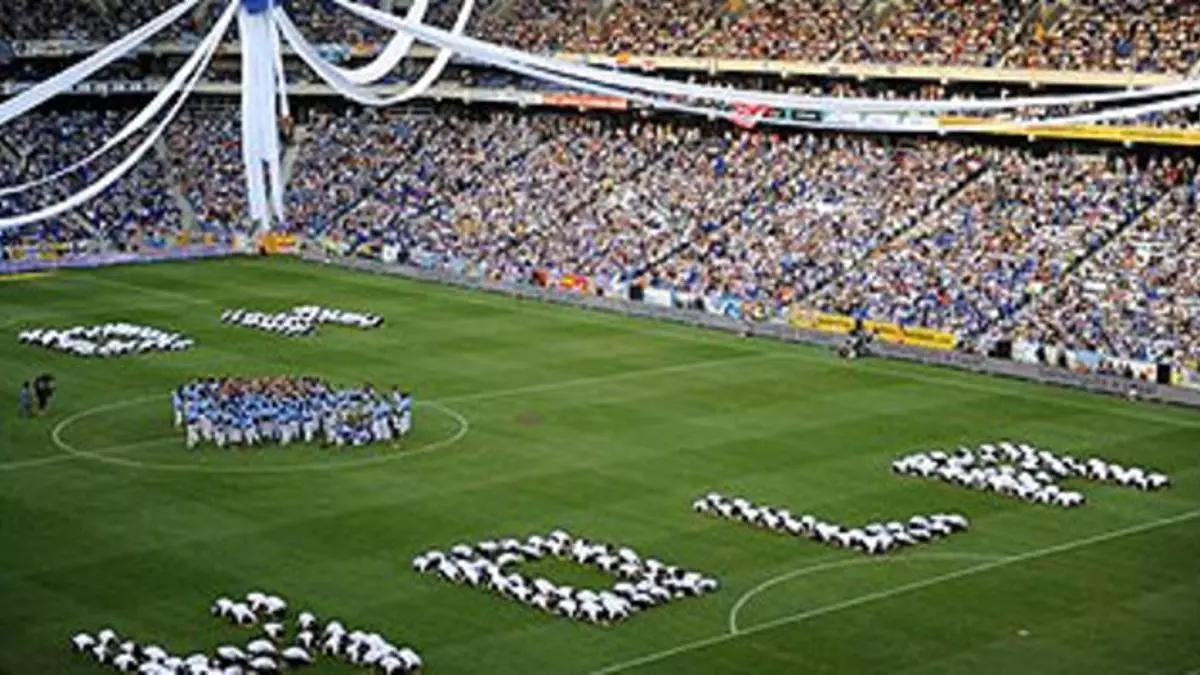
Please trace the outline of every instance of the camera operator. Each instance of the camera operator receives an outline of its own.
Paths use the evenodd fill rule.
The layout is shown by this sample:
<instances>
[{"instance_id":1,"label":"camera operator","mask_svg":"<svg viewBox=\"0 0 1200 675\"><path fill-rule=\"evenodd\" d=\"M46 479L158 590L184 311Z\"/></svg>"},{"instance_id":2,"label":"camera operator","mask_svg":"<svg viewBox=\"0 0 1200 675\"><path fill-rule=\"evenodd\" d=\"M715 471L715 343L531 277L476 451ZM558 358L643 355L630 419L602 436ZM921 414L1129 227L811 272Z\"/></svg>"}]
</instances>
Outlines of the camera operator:
<instances>
[{"instance_id":1,"label":"camera operator","mask_svg":"<svg viewBox=\"0 0 1200 675\"><path fill-rule=\"evenodd\" d=\"M33 383L33 393L37 403L36 411L38 415L44 414L47 410L55 392L56 384L54 376L48 373L37 376Z\"/></svg>"},{"instance_id":2,"label":"camera operator","mask_svg":"<svg viewBox=\"0 0 1200 675\"><path fill-rule=\"evenodd\" d=\"M870 346L875 337L874 332L866 329L861 319L858 319L838 352L841 358L854 359L870 355Z\"/></svg>"}]
</instances>

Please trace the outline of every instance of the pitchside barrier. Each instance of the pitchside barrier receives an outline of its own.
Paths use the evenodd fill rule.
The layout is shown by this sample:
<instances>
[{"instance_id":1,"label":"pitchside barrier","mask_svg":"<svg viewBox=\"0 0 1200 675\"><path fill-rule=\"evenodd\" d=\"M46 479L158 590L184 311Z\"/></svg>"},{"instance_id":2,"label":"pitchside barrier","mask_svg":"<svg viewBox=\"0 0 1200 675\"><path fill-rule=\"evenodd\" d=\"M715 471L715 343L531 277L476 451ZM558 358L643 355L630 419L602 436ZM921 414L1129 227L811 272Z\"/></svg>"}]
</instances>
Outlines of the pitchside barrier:
<instances>
[{"instance_id":1,"label":"pitchside barrier","mask_svg":"<svg viewBox=\"0 0 1200 675\"><path fill-rule=\"evenodd\" d=\"M235 254L236 250L226 245L191 245L162 248L149 248L136 252L105 252L92 254L66 255L43 249L17 256L13 251L6 251L8 259L0 261L0 275L20 274L61 269L87 269L118 265L223 257Z\"/></svg>"},{"instance_id":2,"label":"pitchside barrier","mask_svg":"<svg viewBox=\"0 0 1200 675\"><path fill-rule=\"evenodd\" d=\"M844 334L779 323L751 323L705 312L629 301L623 298L609 298L556 289L470 278L441 271L365 260L326 256L303 250L297 257L312 262L501 294L513 297L574 306L586 309L654 319L754 337L765 337L788 342L836 348L844 343ZM1050 366L1017 362L942 348L931 349L914 343L879 341L872 346L872 353L877 356L998 376L1010 377L1111 395L1126 396L1136 383L1140 399L1189 407L1200 408L1200 391L1184 389L1147 382L1135 382L1125 378L1081 373Z\"/></svg>"},{"instance_id":3,"label":"pitchside barrier","mask_svg":"<svg viewBox=\"0 0 1200 675\"><path fill-rule=\"evenodd\" d=\"M861 322L863 329L874 334L877 339L894 345L906 345L941 351L952 351L957 345L957 337L952 334L919 327L904 327L893 323L865 320ZM843 315L824 313L797 307L793 307L789 313L788 322L794 328L846 335L850 333L857 327L859 322L854 318Z\"/></svg>"}]
</instances>

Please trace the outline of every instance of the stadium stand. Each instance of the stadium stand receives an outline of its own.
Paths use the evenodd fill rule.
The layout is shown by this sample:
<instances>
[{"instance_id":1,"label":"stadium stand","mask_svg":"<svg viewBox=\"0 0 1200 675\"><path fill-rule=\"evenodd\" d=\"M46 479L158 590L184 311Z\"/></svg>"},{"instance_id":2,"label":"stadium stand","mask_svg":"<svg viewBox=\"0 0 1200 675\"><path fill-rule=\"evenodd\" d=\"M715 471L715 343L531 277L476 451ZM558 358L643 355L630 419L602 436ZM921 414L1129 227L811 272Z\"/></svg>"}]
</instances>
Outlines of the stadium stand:
<instances>
[{"instance_id":1,"label":"stadium stand","mask_svg":"<svg viewBox=\"0 0 1200 675\"><path fill-rule=\"evenodd\" d=\"M6 258L27 253L32 249L65 247L67 251L92 250L100 242L86 240L102 239L120 251L164 247L177 238L183 227L181 213L164 180L165 170L157 157L147 156L133 171L98 197L72 212L16 234L0 233L0 243ZM21 117L8 124L0 152L8 153L11 159L0 172L6 185L33 180L67 167L98 147L104 139L115 134L125 120L126 112L71 110L45 112ZM76 191L116 163L110 157L32 191L0 196L0 215L21 214Z\"/></svg>"},{"instance_id":2,"label":"stadium stand","mask_svg":"<svg viewBox=\"0 0 1200 675\"><path fill-rule=\"evenodd\" d=\"M0 38L19 40L54 40L99 41L111 40L126 33L177 3L169 0L128 0L117 3L65 0L7 0L0 16ZM198 27L204 26L208 13L207 8L202 8L182 18L162 34L162 38L181 38L196 35Z\"/></svg>"},{"instance_id":3,"label":"stadium stand","mask_svg":"<svg viewBox=\"0 0 1200 675\"><path fill-rule=\"evenodd\" d=\"M710 31L700 38L696 54L717 57L770 58L803 61L827 61L837 56L843 45L863 39L861 25L855 18L862 9L861 4L844 0L787 0L776 3L755 3L740 13L725 17L718 29Z\"/></svg>"},{"instance_id":4,"label":"stadium stand","mask_svg":"<svg viewBox=\"0 0 1200 675\"><path fill-rule=\"evenodd\" d=\"M583 53L694 56L826 62L925 65L1006 66L1044 69L1185 73L1197 67L1200 38L1200 6L1186 0L1089 0L1032 2L1027 0L944 1L920 0L782 0L778 1L672 0L668 4L638 0L592 3L581 0L478 1L469 30L485 38L533 50ZM172 5L165 0L139 0L119 3L81 2L10 0L0 17L0 39L98 41L112 39ZM336 43L370 51L390 36L372 24L316 0L295 0L289 6L299 25L317 42ZM210 17L211 7L202 3L201 8L178 21L160 38L191 40ZM449 28L459 5L449 0L433 0L426 17L431 24Z\"/></svg>"},{"instance_id":5,"label":"stadium stand","mask_svg":"<svg viewBox=\"0 0 1200 675\"><path fill-rule=\"evenodd\" d=\"M1100 354L1100 367L1121 370L1104 358L1180 363L1200 361L1196 165L1185 153L1106 145L1020 142L984 137L946 139L920 135L860 135L838 132L784 133L661 116L558 113L421 105L380 113L297 102L303 119L286 155L288 221L280 228L312 249L510 282L560 286L610 295L662 292L679 305L737 307L740 316L783 322L797 309L952 333L963 349L989 351L1006 342L1019 351L1047 345ZM637 0L498 0L480 3L471 28L483 36L534 50L787 59L801 61L1181 73L1197 68L1200 8L1190 2L930 2L926 0L786 0L771 3L674 0L668 6ZM160 249L196 239L226 243L246 228L244 179L235 106L207 99L186 108L159 149L100 198L62 217L0 236L3 260ZM51 109L10 122L0 140L0 182L6 185L45 175L87 153L131 114L117 102L92 109ZM1011 82L840 79L810 74L786 79L712 72L691 79L782 91L903 100L1010 96L1022 91ZM5 7L1 38L107 39L169 6L165 0L63 5L60 11L34 11L20 0ZM388 35L316 0L296 0L291 9L311 37L352 47L345 58L366 55ZM21 213L76 189L111 164L104 162L28 194L0 196L0 216ZM451 74L471 91L549 91L527 79L460 65ZM172 60L132 59L102 73L114 82L161 75ZM4 82L37 80L60 67L55 60L24 59L3 71ZM1194 130L1200 119L1193 110L1146 116L1134 122L1148 128ZM438 1L430 7L429 21L450 26L458 4ZM173 28L167 38L185 38L212 10L208 6ZM1077 114L1094 108L1077 106L1014 112L1017 117ZM217 65L210 83L237 83L238 69ZM392 80L413 79L420 62L398 69ZM289 61L293 82L312 81Z\"/></svg>"},{"instance_id":6,"label":"stadium stand","mask_svg":"<svg viewBox=\"0 0 1200 675\"><path fill-rule=\"evenodd\" d=\"M996 322L1008 323L1030 297L1058 284L1081 259L1102 247L1119 230L1137 221L1140 214L1162 196L1165 184L1162 165L1141 170L1121 157L1105 158L1074 154L1052 154L1041 158L1031 150L996 151L988 172L921 224L914 232L875 254L862 265L837 278L819 301L822 309L902 324L937 328L962 335L978 336Z\"/></svg>"},{"instance_id":7,"label":"stadium stand","mask_svg":"<svg viewBox=\"0 0 1200 675\"><path fill-rule=\"evenodd\" d=\"M1024 7L1022 0L910 0L883 11L883 15L868 26L859 27L861 38L851 43L840 59L847 62L883 62L928 65L958 65L989 66L998 64L1013 29L1021 18Z\"/></svg>"},{"instance_id":8,"label":"stadium stand","mask_svg":"<svg viewBox=\"0 0 1200 675\"><path fill-rule=\"evenodd\" d=\"M332 226L315 219L304 224L304 234L343 255L390 258L499 280L540 283L569 276L607 292L631 284L667 290L685 297L718 297L751 306L761 319L780 319L795 302L825 311L947 331L984 344L1019 333L1051 293L1097 263L1165 209L1185 233L1195 229L1185 210L1155 204L1197 191L1192 160L1144 158L1122 151L1104 153L999 147L953 141L891 142L868 137L803 134L789 136L716 127L634 122L623 128L608 121L500 113L484 117L428 117L408 121L409 128L424 128L425 152L399 165L383 187Z\"/></svg>"},{"instance_id":9,"label":"stadium stand","mask_svg":"<svg viewBox=\"0 0 1200 675\"><path fill-rule=\"evenodd\" d=\"M913 0L782 0L778 2L720 2L716 0L674 0L668 7L640 0L619 0L601 12L590 12L587 2L564 0L529 0L481 24L485 37L529 49L586 53L764 58L824 62L991 66L1004 64L1040 68L1185 73L1195 66L1200 38L1200 6L1186 1L1079 0L1075 2L1027 2L1020 0L951 1Z\"/></svg>"},{"instance_id":10,"label":"stadium stand","mask_svg":"<svg viewBox=\"0 0 1200 675\"><path fill-rule=\"evenodd\" d=\"M1200 361L1200 228L1196 228L1198 184L1194 181L1171 190L1148 215L1126 231L1048 293L1015 328L1017 337L1034 343L1060 345L1067 349L1125 356L1132 359L1151 362Z\"/></svg>"},{"instance_id":11,"label":"stadium stand","mask_svg":"<svg viewBox=\"0 0 1200 675\"><path fill-rule=\"evenodd\" d=\"M1197 46L1200 42L1200 5L1184 0L1081 0L1062 4L1065 8L1056 15L1062 18L1035 24L1034 34L1027 45L1016 48L1013 53L1015 63L1022 66L1068 70L1101 70L1188 73L1197 63Z\"/></svg>"},{"instance_id":12,"label":"stadium stand","mask_svg":"<svg viewBox=\"0 0 1200 675\"><path fill-rule=\"evenodd\" d=\"M295 165L286 196L290 217L294 223L318 230L339 219L342 214L352 209L368 194L371 187L385 181L406 156L418 150L417 142L428 140L408 135L408 126L402 122L387 122L369 110L366 114L341 116L321 115L309 126L306 141Z\"/></svg>"},{"instance_id":13,"label":"stadium stand","mask_svg":"<svg viewBox=\"0 0 1200 675\"><path fill-rule=\"evenodd\" d=\"M189 106L171 126L167 139L167 149L183 192L195 211L199 227L206 229L217 229L238 225L245 219L245 181L240 146L240 131L236 111L230 107L201 110ZM205 171L190 171L186 168L193 165L203 166Z\"/></svg>"}]
</instances>

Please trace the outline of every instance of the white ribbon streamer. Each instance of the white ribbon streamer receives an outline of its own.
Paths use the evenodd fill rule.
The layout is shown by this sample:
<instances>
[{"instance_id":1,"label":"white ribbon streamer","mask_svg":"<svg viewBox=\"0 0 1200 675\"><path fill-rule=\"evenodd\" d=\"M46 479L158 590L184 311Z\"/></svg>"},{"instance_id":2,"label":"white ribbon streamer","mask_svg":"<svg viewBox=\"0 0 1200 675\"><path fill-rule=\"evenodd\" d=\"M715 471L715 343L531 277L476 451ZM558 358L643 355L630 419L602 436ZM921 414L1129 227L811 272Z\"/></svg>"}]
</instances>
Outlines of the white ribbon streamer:
<instances>
[{"instance_id":1,"label":"white ribbon streamer","mask_svg":"<svg viewBox=\"0 0 1200 675\"><path fill-rule=\"evenodd\" d=\"M815 109L845 112L936 112L993 110L1103 103L1158 97L1200 90L1200 80L1192 79L1173 84L1128 91L999 99L929 101L885 101L876 99L800 96L700 85L638 75L575 64L555 58L535 55L468 37L454 35L432 26L409 22L396 16L347 0L334 0L339 6L389 29L409 31L421 41L467 54L494 65L504 62L533 66L542 70L615 86L661 94L719 101L730 104L755 104L786 109Z\"/></svg>"},{"instance_id":2,"label":"white ribbon streamer","mask_svg":"<svg viewBox=\"0 0 1200 675\"><path fill-rule=\"evenodd\" d=\"M278 131L277 88L284 85L277 80L276 72L278 40L271 37L276 30L273 12L268 11L252 14L243 7L238 15L242 54L241 118L242 126L242 154L246 176L250 218L260 223L266 222L272 209L279 220L283 219L283 189ZM267 190L268 180L270 184L270 195Z\"/></svg>"},{"instance_id":3,"label":"white ribbon streamer","mask_svg":"<svg viewBox=\"0 0 1200 675\"><path fill-rule=\"evenodd\" d=\"M509 61L495 60L484 54L480 54L476 59L520 74L566 87L625 99L655 108L734 121L744 121L744 116L734 111L709 107L700 107L687 105L623 90L607 87L590 82L567 77ZM808 121L784 120L760 116L753 119L755 122L762 121L778 126L809 128L839 128L840 125ZM928 132L936 131L936 120L930 117ZM474 56L473 52L468 47L463 53L467 56ZM310 55L314 59L320 59L314 52ZM296 51L303 56L301 50Z\"/></svg>"},{"instance_id":4,"label":"white ribbon streamer","mask_svg":"<svg viewBox=\"0 0 1200 675\"><path fill-rule=\"evenodd\" d=\"M278 30L272 30L270 31L274 60L275 72L277 83L280 114L285 117L290 117L290 107L288 99L286 72L284 65L283 55L280 40L280 36Z\"/></svg>"},{"instance_id":5,"label":"white ribbon streamer","mask_svg":"<svg viewBox=\"0 0 1200 675\"><path fill-rule=\"evenodd\" d=\"M1091 125L1111 121L1131 120L1143 116L1193 108L1200 106L1200 94L1182 97L1140 105L1120 107L1102 111L1049 118L1020 118L1012 120L1001 120L973 125L942 127L942 131L983 132L1010 128L1014 125L1023 127L1030 131L1035 131L1039 129L1073 125Z\"/></svg>"},{"instance_id":6,"label":"white ribbon streamer","mask_svg":"<svg viewBox=\"0 0 1200 675\"><path fill-rule=\"evenodd\" d=\"M526 75L587 91L625 98L651 107L727 119L741 119L740 115L714 107L685 105L667 99L644 96L635 92L607 87L588 80L555 75L563 70L603 75L615 75L609 72L584 66L564 65L561 61L534 56L469 38L458 38L432 27L406 24L398 18L345 0L334 0L339 4L371 20L378 20L381 25L411 30L418 38L440 46L454 48L462 55ZM1019 119L950 127L940 127L940 131L959 133L989 131L1014 125L1022 126L1047 127L1125 119L1142 115L1195 107L1200 101L1200 95L1080 115L1032 119ZM838 125L760 117L754 120L778 126L820 128ZM1122 92L1115 94L1089 95L1090 100L1116 98L1145 97L1150 89L1137 92ZM622 76L627 80L642 81L641 90L665 80L636 76ZM696 86L684 83L669 83L671 91L687 90ZM760 103L749 96L732 99L732 103ZM529 61L537 63L538 67L528 68ZM1195 82L1190 82L1188 92L1196 87ZM1003 102L1009 104L1022 99L1010 99ZM518 59L504 58L510 54L517 55ZM1171 89L1181 89L1183 85L1172 85ZM814 97L789 97L808 100ZM1067 97L1052 97L1058 102ZM685 94L698 99L702 95ZM1157 88L1158 95L1167 88ZM941 102L956 106L958 102Z\"/></svg>"},{"instance_id":7,"label":"white ribbon streamer","mask_svg":"<svg viewBox=\"0 0 1200 675\"><path fill-rule=\"evenodd\" d=\"M72 173L89 164L126 140L149 122L181 88L212 46L211 42L219 42L223 36L213 31L205 38L171 79L139 113L128 121L120 131L91 153L69 166L34 180L0 189L0 196L26 191L33 188L53 181Z\"/></svg>"},{"instance_id":8,"label":"white ribbon streamer","mask_svg":"<svg viewBox=\"0 0 1200 675\"><path fill-rule=\"evenodd\" d=\"M108 45L88 58L16 96L0 104L0 126L34 108L52 97L69 90L95 72L123 57L193 8L200 0L184 0L178 4L122 38Z\"/></svg>"},{"instance_id":9,"label":"white ribbon streamer","mask_svg":"<svg viewBox=\"0 0 1200 675\"><path fill-rule=\"evenodd\" d=\"M355 69L335 67L338 73L349 82L359 85L371 84L383 78L395 68L409 54L415 38L408 32L396 31L384 50L370 63ZM419 23L423 21L429 4L429 0L414 0L405 16L405 20Z\"/></svg>"},{"instance_id":10,"label":"white ribbon streamer","mask_svg":"<svg viewBox=\"0 0 1200 675\"><path fill-rule=\"evenodd\" d=\"M149 151L181 109L209 64L219 45L220 37L224 35L236 14L238 0L232 0L228 8L218 21L210 35L218 35L217 39L211 41L210 48L181 91L176 102L144 140L119 164L111 169L97 181L62 201L34 212L6 218L0 218L0 230L7 230L48 219L70 210L97 196L122 177Z\"/></svg>"},{"instance_id":11,"label":"white ribbon streamer","mask_svg":"<svg viewBox=\"0 0 1200 675\"><path fill-rule=\"evenodd\" d=\"M360 104L372 107L383 107L405 102L423 95L441 76L454 54L454 49L441 48L433 62L416 82L396 94L381 97L377 89L363 87L348 81L338 73L335 67L323 59L295 26L282 8L275 8L276 21L285 38L300 57L332 88L343 96ZM454 24L448 35L455 36L461 34L469 21L474 8L474 0L464 0ZM392 30L405 30L396 28Z\"/></svg>"}]
</instances>

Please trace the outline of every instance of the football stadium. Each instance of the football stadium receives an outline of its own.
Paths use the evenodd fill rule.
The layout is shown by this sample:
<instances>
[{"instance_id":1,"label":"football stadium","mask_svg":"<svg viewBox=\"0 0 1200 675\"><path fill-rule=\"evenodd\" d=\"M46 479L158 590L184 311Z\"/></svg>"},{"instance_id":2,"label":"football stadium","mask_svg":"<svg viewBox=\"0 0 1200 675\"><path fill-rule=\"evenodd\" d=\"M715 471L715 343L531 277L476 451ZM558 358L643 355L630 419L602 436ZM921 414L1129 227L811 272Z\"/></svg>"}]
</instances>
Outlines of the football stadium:
<instances>
[{"instance_id":1,"label":"football stadium","mask_svg":"<svg viewBox=\"0 0 1200 675\"><path fill-rule=\"evenodd\" d=\"M972 673L1200 673L1200 2L1175 0L3 0L0 28L0 673L226 675L274 673Z\"/></svg>"}]
</instances>

